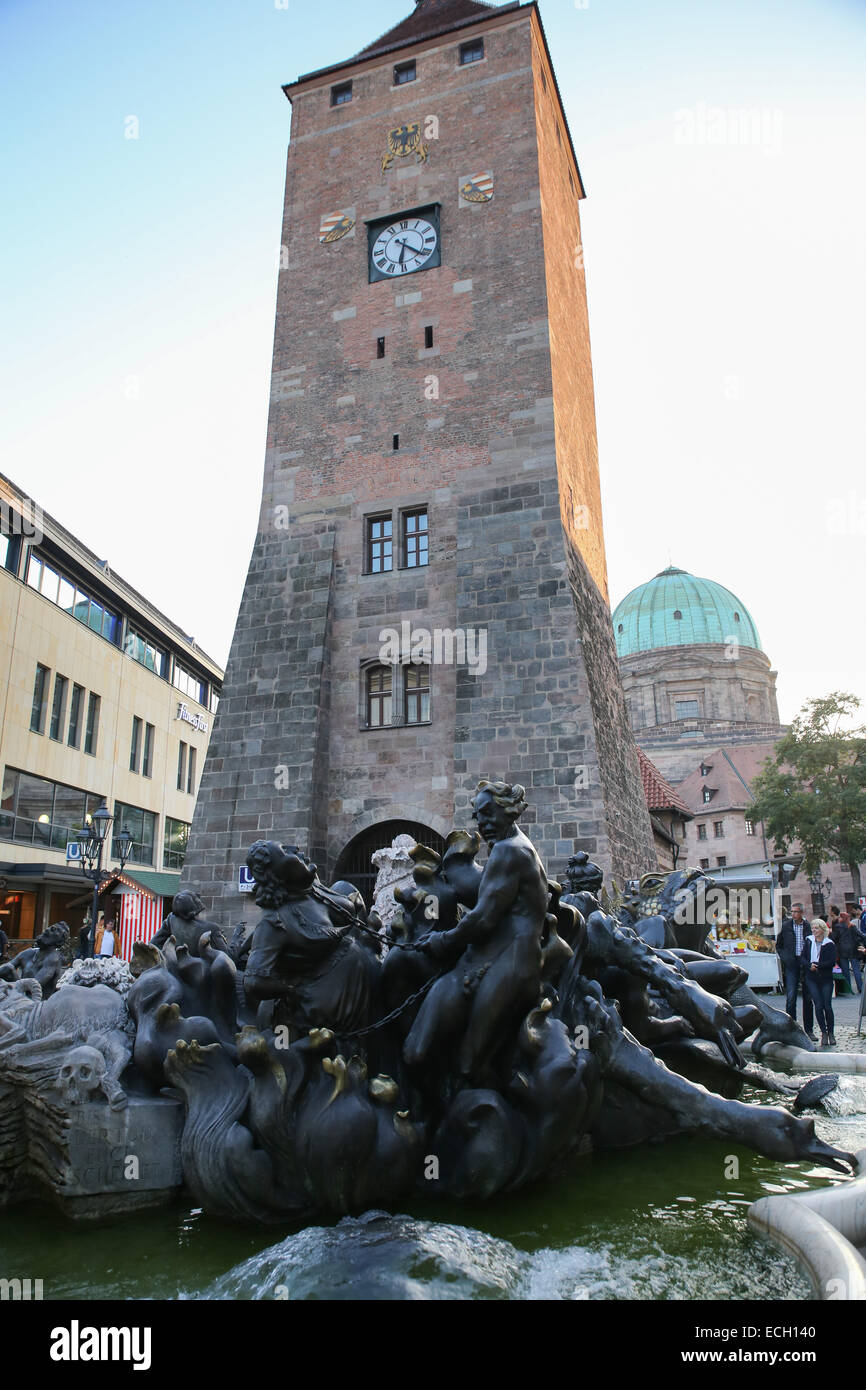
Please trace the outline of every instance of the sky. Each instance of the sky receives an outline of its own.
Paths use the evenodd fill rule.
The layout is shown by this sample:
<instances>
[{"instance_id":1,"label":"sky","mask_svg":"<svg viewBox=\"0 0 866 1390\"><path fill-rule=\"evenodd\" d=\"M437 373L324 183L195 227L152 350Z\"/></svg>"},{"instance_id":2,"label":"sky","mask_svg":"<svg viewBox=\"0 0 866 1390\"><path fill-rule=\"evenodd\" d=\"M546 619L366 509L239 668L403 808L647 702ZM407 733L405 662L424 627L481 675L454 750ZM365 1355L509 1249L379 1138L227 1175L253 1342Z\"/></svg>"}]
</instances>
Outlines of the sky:
<instances>
[{"instance_id":1,"label":"sky","mask_svg":"<svg viewBox=\"0 0 866 1390\"><path fill-rule=\"evenodd\" d=\"M807 698L841 688L866 699L866 425L866 249L866 0L541 0L541 11L588 197L581 205L611 602L671 563L732 588L752 614L778 677L780 716L788 722ZM265 440L289 106L280 86L301 74L349 57L410 12L412 0L138 0L0 0L0 128L4 132L5 210L0 231L0 469L224 665L257 523Z\"/></svg>"}]
</instances>

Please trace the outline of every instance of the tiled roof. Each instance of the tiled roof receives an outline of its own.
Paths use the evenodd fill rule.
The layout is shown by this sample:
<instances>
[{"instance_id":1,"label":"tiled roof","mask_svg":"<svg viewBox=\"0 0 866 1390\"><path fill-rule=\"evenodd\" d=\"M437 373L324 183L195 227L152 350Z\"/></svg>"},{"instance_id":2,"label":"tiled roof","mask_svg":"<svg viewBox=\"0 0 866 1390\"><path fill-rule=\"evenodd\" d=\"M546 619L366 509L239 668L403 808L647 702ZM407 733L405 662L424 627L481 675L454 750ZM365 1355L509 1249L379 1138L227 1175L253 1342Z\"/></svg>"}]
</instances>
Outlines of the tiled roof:
<instances>
[{"instance_id":1,"label":"tiled roof","mask_svg":"<svg viewBox=\"0 0 866 1390\"><path fill-rule=\"evenodd\" d=\"M469 0L418 0L414 12L379 38L355 55L356 59L371 57L395 47L413 43L478 19L486 18L502 7Z\"/></svg>"},{"instance_id":2,"label":"tiled roof","mask_svg":"<svg viewBox=\"0 0 866 1390\"><path fill-rule=\"evenodd\" d=\"M644 752L638 747L638 756L645 799L649 810L675 810L691 819L693 814L688 805L666 780Z\"/></svg>"},{"instance_id":3,"label":"tiled roof","mask_svg":"<svg viewBox=\"0 0 866 1390\"><path fill-rule=\"evenodd\" d=\"M727 749L719 748L703 755L701 762L677 787L678 792L693 812L708 813L710 807L717 809L746 809L752 800L751 784L766 759L772 755L776 745L771 741L738 746ZM709 803L703 801L703 790L705 786L715 793ZM702 774L701 767L708 768L707 774Z\"/></svg>"}]
</instances>

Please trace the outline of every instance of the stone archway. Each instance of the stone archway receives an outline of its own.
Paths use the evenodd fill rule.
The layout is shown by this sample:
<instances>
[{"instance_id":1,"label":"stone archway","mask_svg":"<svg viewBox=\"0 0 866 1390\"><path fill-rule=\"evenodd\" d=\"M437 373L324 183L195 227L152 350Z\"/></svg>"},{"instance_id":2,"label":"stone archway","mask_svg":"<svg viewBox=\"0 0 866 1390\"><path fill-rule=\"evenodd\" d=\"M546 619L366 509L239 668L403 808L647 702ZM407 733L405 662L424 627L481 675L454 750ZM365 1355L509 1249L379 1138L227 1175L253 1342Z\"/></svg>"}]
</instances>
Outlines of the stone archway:
<instances>
[{"instance_id":1,"label":"stone archway","mask_svg":"<svg viewBox=\"0 0 866 1390\"><path fill-rule=\"evenodd\" d=\"M400 819L389 819L375 824L363 830L348 842L338 856L333 878L350 882L361 891L368 908L372 905L377 872L371 861L371 857L377 850L389 847L398 835L409 835L415 842L426 846L441 854L444 850L444 838L435 830L419 822Z\"/></svg>"}]
</instances>

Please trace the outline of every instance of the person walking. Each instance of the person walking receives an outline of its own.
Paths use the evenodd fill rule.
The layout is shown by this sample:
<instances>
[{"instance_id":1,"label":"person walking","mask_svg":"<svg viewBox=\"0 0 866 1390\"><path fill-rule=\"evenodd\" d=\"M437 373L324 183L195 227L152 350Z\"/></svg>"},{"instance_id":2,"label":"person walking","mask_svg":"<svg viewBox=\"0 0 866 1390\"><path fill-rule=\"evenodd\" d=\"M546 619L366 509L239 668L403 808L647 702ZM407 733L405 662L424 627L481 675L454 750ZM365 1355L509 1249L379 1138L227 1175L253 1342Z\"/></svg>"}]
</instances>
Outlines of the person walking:
<instances>
[{"instance_id":1,"label":"person walking","mask_svg":"<svg viewBox=\"0 0 866 1390\"><path fill-rule=\"evenodd\" d=\"M120 944L115 929L114 922L111 918L104 920L100 912L94 944L94 957L111 957L118 954Z\"/></svg>"},{"instance_id":2,"label":"person walking","mask_svg":"<svg viewBox=\"0 0 866 1390\"><path fill-rule=\"evenodd\" d=\"M858 994L862 991L862 981L860 961L857 951L862 942L859 930L853 925L847 912L842 911L836 924L830 928L830 935L837 948L841 970L849 989L851 988L851 971L853 970Z\"/></svg>"},{"instance_id":3,"label":"person walking","mask_svg":"<svg viewBox=\"0 0 866 1390\"><path fill-rule=\"evenodd\" d=\"M814 1029L813 999L805 984L803 957L804 943L808 936L809 925L804 916L802 903L796 903L792 906L791 917L783 920L775 945L782 967L786 996L786 1011L793 1021L797 1021L797 991L802 985L803 1003L803 1028L812 1041L818 1041Z\"/></svg>"},{"instance_id":4,"label":"person walking","mask_svg":"<svg viewBox=\"0 0 866 1390\"><path fill-rule=\"evenodd\" d=\"M802 956L806 988L811 994L821 1034L821 1048L836 1047L834 1032L835 1021L832 1007L833 989L833 969L837 961L837 947L828 934L827 922L817 917L811 924L811 935L805 939Z\"/></svg>"}]
</instances>

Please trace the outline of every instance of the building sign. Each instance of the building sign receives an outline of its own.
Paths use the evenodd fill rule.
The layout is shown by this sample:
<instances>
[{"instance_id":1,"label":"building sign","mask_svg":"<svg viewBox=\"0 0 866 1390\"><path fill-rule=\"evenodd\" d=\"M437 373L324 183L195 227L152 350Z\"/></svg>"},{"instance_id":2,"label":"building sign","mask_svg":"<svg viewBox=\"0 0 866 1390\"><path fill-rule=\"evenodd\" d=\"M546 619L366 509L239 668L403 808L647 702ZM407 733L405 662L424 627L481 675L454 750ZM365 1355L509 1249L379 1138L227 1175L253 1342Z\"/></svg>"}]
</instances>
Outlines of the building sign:
<instances>
[{"instance_id":1,"label":"building sign","mask_svg":"<svg viewBox=\"0 0 866 1390\"><path fill-rule=\"evenodd\" d=\"M82 845L77 841L73 841L66 844L66 862L81 862L82 856Z\"/></svg>"},{"instance_id":2,"label":"building sign","mask_svg":"<svg viewBox=\"0 0 866 1390\"><path fill-rule=\"evenodd\" d=\"M190 724L193 728L208 733L208 723L201 715L196 712L191 712L184 702L179 702L175 718L182 720Z\"/></svg>"},{"instance_id":3,"label":"building sign","mask_svg":"<svg viewBox=\"0 0 866 1390\"><path fill-rule=\"evenodd\" d=\"M245 893L253 892L255 887L255 882L250 870L245 865L238 870L238 892Z\"/></svg>"}]
</instances>

